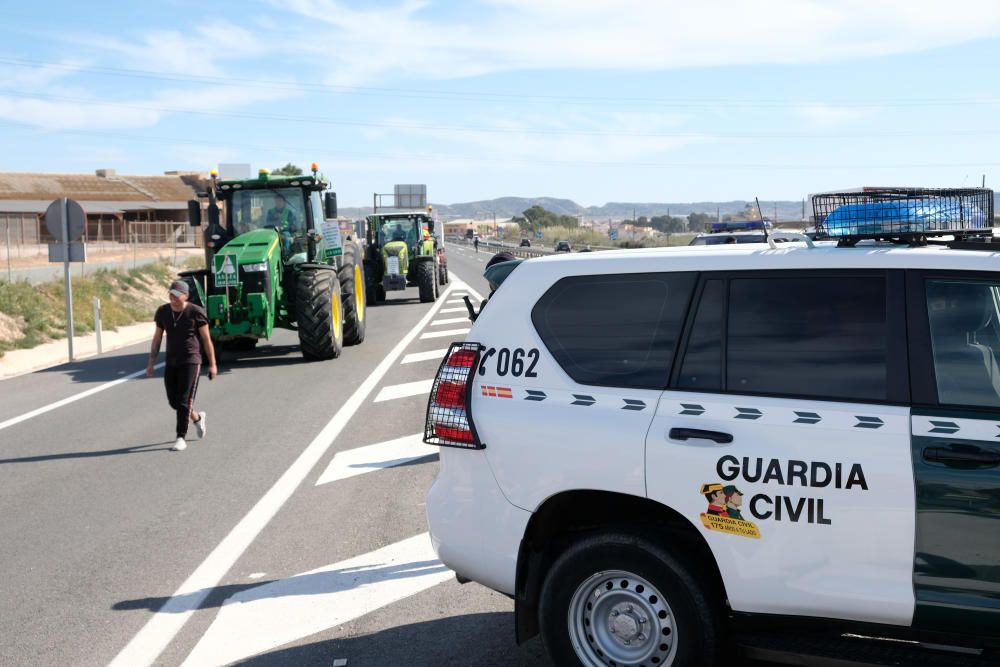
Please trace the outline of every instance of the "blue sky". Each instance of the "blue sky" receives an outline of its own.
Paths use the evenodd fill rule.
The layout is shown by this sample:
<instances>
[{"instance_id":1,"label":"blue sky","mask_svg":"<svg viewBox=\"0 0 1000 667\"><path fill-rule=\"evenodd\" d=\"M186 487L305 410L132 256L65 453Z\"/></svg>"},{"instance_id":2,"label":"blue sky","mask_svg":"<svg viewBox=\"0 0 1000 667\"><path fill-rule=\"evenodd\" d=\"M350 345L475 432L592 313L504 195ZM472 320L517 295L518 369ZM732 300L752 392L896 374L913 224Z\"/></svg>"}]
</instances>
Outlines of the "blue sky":
<instances>
[{"instance_id":1,"label":"blue sky","mask_svg":"<svg viewBox=\"0 0 1000 667\"><path fill-rule=\"evenodd\" d=\"M332 0L56 2L12 3L0 10L0 171L88 172L105 166L130 175L208 169L221 162L250 162L254 168L317 162L334 183L344 205L367 204L373 191L390 192L394 183L427 183L431 201L449 203L511 195L568 197L586 206L613 201L684 201L800 198L811 192L864 185L958 186L1000 182L1000 90L995 83L1000 57L1000 4L993 0L830 0L688 1L534 0L337 2Z\"/></svg>"}]
</instances>

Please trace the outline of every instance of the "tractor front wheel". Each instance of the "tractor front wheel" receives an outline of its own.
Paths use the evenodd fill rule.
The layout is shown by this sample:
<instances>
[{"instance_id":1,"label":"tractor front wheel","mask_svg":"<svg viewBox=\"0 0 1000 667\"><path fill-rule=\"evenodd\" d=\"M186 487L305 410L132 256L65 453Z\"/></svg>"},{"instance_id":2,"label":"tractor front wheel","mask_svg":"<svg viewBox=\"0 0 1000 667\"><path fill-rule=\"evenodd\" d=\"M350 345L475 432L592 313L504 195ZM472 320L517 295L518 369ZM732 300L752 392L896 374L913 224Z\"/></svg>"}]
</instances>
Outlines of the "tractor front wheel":
<instances>
[{"instance_id":1,"label":"tractor front wheel","mask_svg":"<svg viewBox=\"0 0 1000 667\"><path fill-rule=\"evenodd\" d=\"M436 297L435 292L435 287L436 279L434 261L420 261L416 268L416 282L419 288L420 301L425 303L434 302Z\"/></svg>"},{"instance_id":2,"label":"tractor front wheel","mask_svg":"<svg viewBox=\"0 0 1000 667\"><path fill-rule=\"evenodd\" d=\"M343 296L344 328L344 344L349 345L356 345L361 343L365 340L366 292L365 276L362 263L358 261L359 252L356 244L350 243L345 246L344 251L343 264L338 273Z\"/></svg>"},{"instance_id":3,"label":"tractor front wheel","mask_svg":"<svg viewBox=\"0 0 1000 667\"><path fill-rule=\"evenodd\" d=\"M335 271L324 269L302 270L297 282L295 295L298 331L302 355L309 360L324 360L339 357L342 350L344 333L344 323L339 280Z\"/></svg>"}]
</instances>

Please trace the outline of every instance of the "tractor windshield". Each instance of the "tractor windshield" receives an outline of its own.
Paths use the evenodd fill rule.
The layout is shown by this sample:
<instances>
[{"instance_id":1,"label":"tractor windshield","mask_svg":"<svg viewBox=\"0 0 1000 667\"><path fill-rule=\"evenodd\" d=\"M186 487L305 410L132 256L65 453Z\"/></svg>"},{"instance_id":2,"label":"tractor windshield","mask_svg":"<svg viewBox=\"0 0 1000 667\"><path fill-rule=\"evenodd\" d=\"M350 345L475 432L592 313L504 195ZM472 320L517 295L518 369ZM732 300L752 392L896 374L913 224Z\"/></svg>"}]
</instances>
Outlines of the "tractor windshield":
<instances>
[{"instance_id":1,"label":"tractor windshield","mask_svg":"<svg viewBox=\"0 0 1000 667\"><path fill-rule=\"evenodd\" d=\"M413 218L394 218L383 220L379 229L379 237L381 245L393 241L404 241L410 246L415 245L420 237L420 220Z\"/></svg>"},{"instance_id":2,"label":"tractor windshield","mask_svg":"<svg viewBox=\"0 0 1000 667\"><path fill-rule=\"evenodd\" d=\"M239 235L256 229L273 228L280 233L289 234L293 237L306 236L307 224L303 191L299 188L276 188L278 189L235 190L229 203L230 219L234 235Z\"/></svg>"}]
</instances>

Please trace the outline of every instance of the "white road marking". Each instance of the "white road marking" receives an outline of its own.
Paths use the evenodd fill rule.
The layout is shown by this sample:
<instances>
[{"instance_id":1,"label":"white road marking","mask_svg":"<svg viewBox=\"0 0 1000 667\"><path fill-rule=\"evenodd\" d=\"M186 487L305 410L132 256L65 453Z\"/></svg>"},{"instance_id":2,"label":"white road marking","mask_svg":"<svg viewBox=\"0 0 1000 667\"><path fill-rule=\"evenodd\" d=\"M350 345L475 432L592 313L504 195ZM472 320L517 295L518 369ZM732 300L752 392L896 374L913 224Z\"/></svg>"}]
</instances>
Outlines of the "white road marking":
<instances>
[{"instance_id":1,"label":"white road marking","mask_svg":"<svg viewBox=\"0 0 1000 667\"><path fill-rule=\"evenodd\" d=\"M443 308L438 313L445 314L443 313L463 312L467 313L467 308L463 307Z\"/></svg>"},{"instance_id":2,"label":"white road marking","mask_svg":"<svg viewBox=\"0 0 1000 667\"><path fill-rule=\"evenodd\" d=\"M464 305L464 300L459 299L455 299L453 300L449 300L446 305Z\"/></svg>"},{"instance_id":3,"label":"white road marking","mask_svg":"<svg viewBox=\"0 0 1000 667\"><path fill-rule=\"evenodd\" d=\"M381 402L429 393L433 384L433 379L386 386L381 389L373 402Z\"/></svg>"},{"instance_id":4,"label":"white road marking","mask_svg":"<svg viewBox=\"0 0 1000 667\"><path fill-rule=\"evenodd\" d=\"M482 258L477 258L477 261L482 262L486 261Z\"/></svg>"},{"instance_id":5,"label":"white road marking","mask_svg":"<svg viewBox=\"0 0 1000 667\"><path fill-rule=\"evenodd\" d=\"M430 360L440 360L447 353L447 349L440 349L424 352L407 354L400 363L402 364L406 364Z\"/></svg>"},{"instance_id":6,"label":"white road marking","mask_svg":"<svg viewBox=\"0 0 1000 667\"><path fill-rule=\"evenodd\" d=\"M146 371L143 369L116 380L111 381L82 392L9 419L0 423L0 430L4 429L40 415L119 385L131 380L145 375ZM154 366L155 371L161 368L166 364L160 363Z\"/></svg>"},{"instance_id":7,"label":"white road marking","mask_svg":"<svg viewBox=\"0 0 1000 667\"><path fill-rule=\"evenodd\" d=\"M383 378L396 364L397 359L435 315L442 302L433 305L425 315L397 344L334 415L322 430L267 492L181 585L173 595L150 619L137 634L110 663L111 667L130 667L153 664L162 652L249 546L324 456L343 429ZM445 291L446 296L452 288L450 284Z\"/></svg>"},{"instance_id":8,"label":"white road marking","mask_svg":"<svg viewBox=\"0 0 1000 667\"><path fill-rule=\"evenodd\" d=\"M387 468L393 467L434 454L436 450L423 443L423 432L376 444L339 452L333 458L325 471L316 482L317 486Z\"/></svg>"},{"instance_id":9,"label":"white road marking","mask_svg":"<svg viewBox=\"0 0 1000 667\"><path fill-rule=\"evenodd\" d=\"M428 534L423 533L365 554L245 590L232 596L225 601L212 623L183 664L193 666L230 664L346 623L448 580L453 575L435 556Z\"/></svg>"},{"instance_id":10,"label":"white road marking","mask_svg":"<svg viewBox=\"0 0 1000 667\"><path fill-rule=\"evenodd\" d=\"M471 328L462 328L460 329L453 329L441 331L437 331L425 333L420 336L421 339L427 339L443 337L452 337L465 334L469 332Z\"/></svg>"},{"instance_id":11,"label":"white road marking","mask_svg":"<svg viewBox=\"0 0 1000 667\"><path fill-rule=\"evenodd\" d=\"M469 317L456 317L454 318L447 318L435 320L431 322L429 326L437 326L449 324L454 324L458 323L469 322Z\"/></svg>"}]
</instances>

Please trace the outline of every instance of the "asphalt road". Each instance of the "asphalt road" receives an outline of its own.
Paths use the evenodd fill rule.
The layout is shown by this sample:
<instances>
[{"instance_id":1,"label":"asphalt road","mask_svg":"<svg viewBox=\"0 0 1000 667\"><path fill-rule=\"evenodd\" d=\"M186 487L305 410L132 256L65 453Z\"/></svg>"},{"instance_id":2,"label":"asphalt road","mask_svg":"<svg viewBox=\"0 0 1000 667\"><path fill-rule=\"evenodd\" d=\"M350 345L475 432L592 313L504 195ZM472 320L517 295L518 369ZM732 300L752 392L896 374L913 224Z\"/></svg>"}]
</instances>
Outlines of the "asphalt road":
<instances>
[{"instance_id":1,"label":"asphalt road","mask_svg":"<svg viewBox=\"0 0 1000 667\"><path fill-rule=\"evenodd\" d=\"M128 377L144 368L147 344L2 382L0 390L0 566L0 665L215 664L244 661L257 665L372 665L546 665L539 642L514 645L512 601L475 584L460 585L434 558L425 534L424 496L437 471L437 449L419 443L429 383L449 342L464 338L463 332L423 338L427 334L466 328L468 323L434 323L464 316L456 303L419 304L415 287L368 311L367 340L330 362L303 363L294 332L281 332L254 352L226 359L215 382L202 378L196 406L208 412L208 434L201 442L191 433L187 451L172 453L172 413L166 405L161 378ZM450 247L450 272L480 295L489 290L481 276L488 253ZM450 290L468 289L455 279Z\"/></svg>"}]
</instances>

